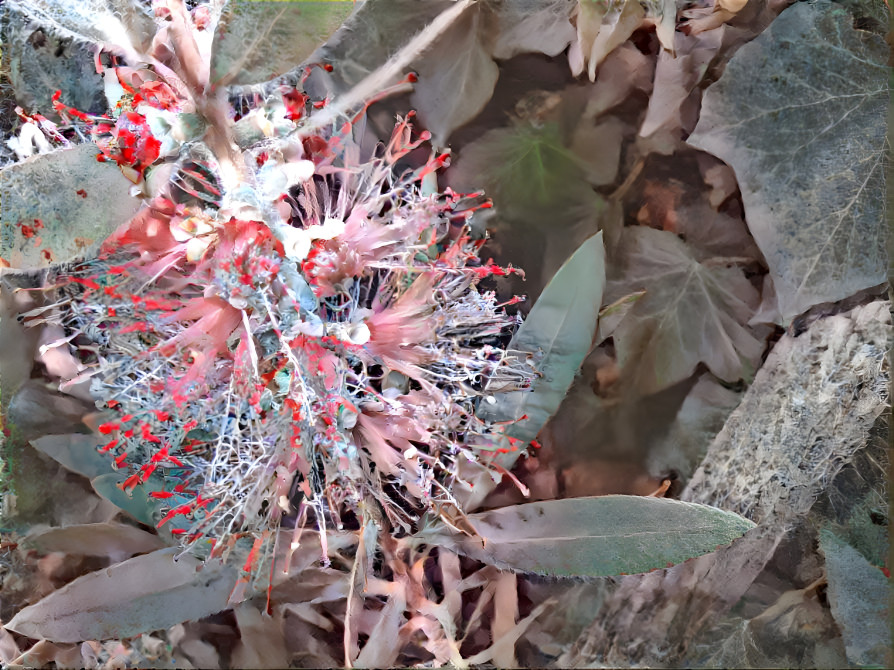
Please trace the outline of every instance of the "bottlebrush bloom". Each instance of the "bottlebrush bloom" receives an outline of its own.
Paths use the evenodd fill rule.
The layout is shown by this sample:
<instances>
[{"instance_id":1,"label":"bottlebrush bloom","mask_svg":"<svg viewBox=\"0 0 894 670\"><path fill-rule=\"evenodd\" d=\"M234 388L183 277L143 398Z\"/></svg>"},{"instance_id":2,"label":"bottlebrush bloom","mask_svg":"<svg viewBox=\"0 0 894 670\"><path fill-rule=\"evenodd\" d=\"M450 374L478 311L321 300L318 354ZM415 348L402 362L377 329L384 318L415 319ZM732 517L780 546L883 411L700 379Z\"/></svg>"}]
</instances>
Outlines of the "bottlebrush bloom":
<instances>
[{"instance_id":1,"label":"bottlebrush bloom","mask_svg":"<svg viewBox=\"0 0 894 670\"><path fill-rule=\"evenodd\" d=\"M289 134L264 139L228 159L241 179L224 178L220 197L177 205L175 183L155 195L141 212L106 241L99 258L71 270L69 278L85 287L70 310L68 325L93 340L84 352L97 368L91 392L107 406L111 419L99 428L108 438L102 447L123 471L124 490L151 483L159 528L172 528L181 543L201 553L211 540L222 553L244 536L256 547L286 514L314 520L319 527L365 517L371 505L380 509L384 532L412 533L425 512L437 513L451 498L459 461L490 459L478 448L504 429L475 417L487 380L499 370L504 392L530 383L530 370L511 368L503 348L517 324L479 284L483 277L515 271L479 262L480 244L456 228L481 194L423 194L422 179L445 163L443 155L414 171L396 172L396 162L427 139L402 118L388 144L363 160L350 123L330 134L302 130L314 107L308 96L291 94ZM106 152L140 173L157 158L144 118L125 110L117 127L118 148ZM154 81L139 90L168 112L191 105L176 99L173 88Z\"/></svg>"}]
</instances>

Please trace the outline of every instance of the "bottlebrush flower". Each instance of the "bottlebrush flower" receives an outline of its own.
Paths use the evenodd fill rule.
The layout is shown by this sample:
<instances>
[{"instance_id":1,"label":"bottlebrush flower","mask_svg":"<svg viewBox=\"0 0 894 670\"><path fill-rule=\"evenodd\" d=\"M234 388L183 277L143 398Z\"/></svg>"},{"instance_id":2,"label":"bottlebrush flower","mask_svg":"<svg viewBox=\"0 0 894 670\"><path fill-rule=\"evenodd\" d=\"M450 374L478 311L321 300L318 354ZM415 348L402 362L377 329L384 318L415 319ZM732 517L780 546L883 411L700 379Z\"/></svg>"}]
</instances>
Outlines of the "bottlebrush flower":
<instances>
[{"instance_id":1,"label":"bottlebrush flower","mask_svg":"<svg viewBox=\"0 0 894 670\"><path fill-rule=\"evenodd\" d=\"M530 372L510 367L503 348L517 324L479 284L483 277L514 271L478 261L479 242L455 231L481 194L424 194L421 180L446 162L443 155L414 171L396 172L395 163L427 139L402 118L388 144L363 161L350 123L332 133L302 132L301 120L312 117L313 103L305 94L289 95L291 134L242 148L236 165L243 176L215 198L177 205L175 183L155 195L143 210L104 243L100 257L71 271L70 278L86 288L71 307L68 325L93 340L89 349L98 369L91 390L115 418L100 428L108 438L102 447L127 475L121 485L126 490L152 482L159 528L171 528L182 543L200 553L210 540L220 553L247 537L254 551L286 514L314 520L319 527L366 515L371 505L379 508L386 533L412 533L424 512L438 513L451 498L459 461L490 458L480 447L504 430L475 417L488 378L499 369L504 391L526 386ZM140 173L160 156L145 119L134 111L124 111L104 152ZM176 99L175 89L152 81L139 89L169 115L190 101ZM217 137L234 136L231 127Z\"/></svg>"}]
</instances>

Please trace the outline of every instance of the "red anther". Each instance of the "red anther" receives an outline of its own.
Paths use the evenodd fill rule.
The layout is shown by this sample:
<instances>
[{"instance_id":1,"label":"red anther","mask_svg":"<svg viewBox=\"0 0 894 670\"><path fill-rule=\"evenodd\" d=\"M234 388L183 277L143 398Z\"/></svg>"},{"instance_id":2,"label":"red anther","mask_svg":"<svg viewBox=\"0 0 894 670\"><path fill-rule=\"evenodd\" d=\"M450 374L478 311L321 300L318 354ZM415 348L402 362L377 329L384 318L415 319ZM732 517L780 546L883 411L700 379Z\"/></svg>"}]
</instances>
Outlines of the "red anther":
<instances>
[{"instance_id":1,"label":"red anther","mask_svg":"<svg viewBox=\"0 0 894 670\"><path fill-rule=\"evenodd\" d=\"M331 64L327 63L322 65L322 68L327 72L333 72L335 67Z\"/></svg>"},{"instance_id":2,"label":"red anther","mask_svg":"<svg viewBox=\"0 0 894 670\"><path fill-rule=\"evenodd\" d=\"M124 453L115 458L115 462L118 467L121 467L125 462L127 454L125 453Z\"/></svg>"},{"instance_id":3,"label":"red anther","mask_svg":"<svg viewBox=\"0 0 894 670\"><path fill-rule=\"evenodd\" d=\"M409 72L406 77L406 81L409 83L414 83L418 82L419 76L418 78L418 74L414 72Z\"/></svg>"},{"instance_id":4,"label":"red anther","mask_svg":"<svg viewBox=\"0 0 894 670\"><path fill-rule=\"evenodd\" d=\"M115 430L117 430L120 428L120 424L116 422L106 422L108 423L101 424L98 429L101 434L108 434Z\"/></svg>"}]
</instances>

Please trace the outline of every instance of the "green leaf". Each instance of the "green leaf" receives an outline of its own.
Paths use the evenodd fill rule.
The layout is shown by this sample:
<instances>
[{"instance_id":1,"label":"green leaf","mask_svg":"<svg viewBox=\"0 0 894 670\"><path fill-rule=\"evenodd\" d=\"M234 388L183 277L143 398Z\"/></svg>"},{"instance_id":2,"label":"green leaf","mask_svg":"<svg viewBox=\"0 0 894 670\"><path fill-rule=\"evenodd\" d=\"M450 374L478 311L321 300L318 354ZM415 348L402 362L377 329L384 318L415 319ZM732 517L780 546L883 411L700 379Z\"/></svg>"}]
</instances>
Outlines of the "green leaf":
<instances>
[{"instance_id":1,"label":"green leaf","mask_svg":"<svg viewBox=\"0 0 894 670\"><path fill-rule=\"evenodd\" d=\"M672 233L638 226L623 229L611 267L605 297L610 301L642 289L646 291L620 323L613 334L619 363L624 375L639 392L645 394L657 392L691 376L700 362L704 362L714 375L728 382L734 382L747 376L749 370L756 368L764 347L746 326L758 304L758 293L738 266L723 263L723 258L700 262L691 249Z\"/></svg>"},{"instance_id":2,"label":"green leaf","mask_svg":"<svg viewBox=\"0 0 894 670\"><path fill-rule=\"evenodd\" d=\"M863 289L880 284L886 280L885 152L890 50L881 36L855 29L852 16L838 4L823 0L798 3L785 10L762 34L736 52L719 81L706 91L699 123L687 142L721 158L732 166L739 181L748 225L767 261L778 297L780 320L786 323L815 304L839 301Z\"/></svg>"},{"instance_id":3,"label":"green leaf","mask_svg":"<svg viewBox=\"0 0 894 670\"><path fill-rule=\"evenodd\" d=\"M470 537L445 528L422 531L415 536L420 542L444 545L462 554L500 568L556 576L602 576L640 573L669 566L712 551L738 538L754 526L752 522L736 514L711 507L668 499L617 495L528 503L470 515L469 519L481 537Z\"/></svg>"},{"instance_id":4,"label":"green leaf","mask_svg":"<svg viewBox=\"0 0 894 670\"><path fill-rule=\"evenodd\" d=\"M132 185L114 165L95 161L99 150L92 144L85 144L34 157L0 170L0 200L3 206L0 212L0 241L4 257L14 267L47 267L51 262L62 262L86 255L119 226L129 220L139 209L141 202L128 193ZM35 226L35 218L43 223L31 237L22 234L22 224ZM46 249L52 254L49 259L41 253Z\"/></svg>"},{"instance_id":5,"label":"green leaf","mask_svg":"<svg viewBox=\"0 0 894 670\"><path fill-rule=\"evenodd\" d=\"M69 470L91 479L112 472L112 459L107 455L102 454L97 451L97 447L107 441L94 435L82 434L55 434L45 436L31 441L31 445L40 452L49 456Z\"/></svg>"},{"instance_id":6,"label":"green leaf","mask_svg":"<svg viewBox=\"0 0 894 670\"><path fill-rule=\"evenodd\" d=\"M892 643L889 613L889 604L891 597L891 584L879 568L869 563L863 555L829 530L825 529L820 532L820 549L825 556L828 585L828 597L833 616L841 628L848 660L854 665L886 667Z\"/></svg>"},{"instance_id":7,"label":"green leaf","mask_svg":"<svg viewBox=\"0 0 894 670\"><path fill-rule=\"evenodd\" d=\"M147 496L149 492L162 490L162 484L152 477L146 482L128 492L123 491L118 485L127 478L119 472L113 472L101 475L91 480L91 484L96 493L147 526L154 527L158 521L158 512L163 502Z\"/></svg>"},{"instance_id":8,"label":"green leaf","mask_svg":"<svg viewBox=\"0 0 894 670\"><path fill-rule=\"evenodd\" d=\"M343 1L307 1L295 2L231 0L217 28L212 48L212 80L217 85L250 85L268 81L297 67L333 34L354 9L354 3Z\"/></svg>"},{"instance_id":9,"label":"green leaf","mask_svg":"<svg viewBox=\"0 0 894 670\"><path fill-rule=\"evenodd\" d=\"M533 440L547 421L558 409L593 341L605 283L605 264L603 240L601 231L585 242L560 269L546 287L507 348L535 356L535 367L540 375L529 390L496 394L493 405L483 401L477 414L483 419L499 422L516 420L527 414L527 419L516 422L505 431L507 435L527 442ZM514 455L506 459L509 464L516 459Z\"/></svg>"},{"instance_id":10,"label":"green leaf","mask_svg":"<svg viewBox=\"0 0 894 670\"><path fill-rule=\"evenodd\" d=\"M237 580L237 570L214 563L203 563L189 555L182 555L175 561L179 548L167 548L133 558L116 565L81 577L20 611L5 627L33 638L72 643L87 640L123 639L158 629L166 629L181 622L198 619L226 609L228 598Z\"/></svg>"}]
</instances>

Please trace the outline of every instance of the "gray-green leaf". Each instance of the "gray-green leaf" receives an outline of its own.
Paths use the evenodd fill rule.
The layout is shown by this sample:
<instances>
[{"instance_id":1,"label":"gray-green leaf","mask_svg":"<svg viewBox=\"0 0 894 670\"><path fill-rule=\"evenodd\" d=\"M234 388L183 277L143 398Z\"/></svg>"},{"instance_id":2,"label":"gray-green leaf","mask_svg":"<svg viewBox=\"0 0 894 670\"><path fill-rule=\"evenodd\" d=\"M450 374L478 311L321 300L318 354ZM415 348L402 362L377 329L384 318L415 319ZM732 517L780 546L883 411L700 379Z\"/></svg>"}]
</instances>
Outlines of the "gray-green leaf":
<instances>
[{"instance_id":1,"label":"gray-green leaf","mask_svg":"<svg viewBox=\"0 0 894 670\"><path fill-rule=\"evenodd\" d=\"M159 629L166 629L183 621L199 619L227 608L229 596L236 582L237 574L234 568L212 563L205 564L187 554L174 559L180 548L167 548L133 558L116 565L81 577L19 612L5 627L27 636L57 642L80 642L86 640L120 639Z\"/></svg>"},{"instance_id":2,"label":"gray-green leaf","mask_svg":"<svg viewBox=\"0 0 894 670\"><path fill-rule=\"evenodd\" d=\"M748 225L769 266L778 297L781 320L786 323L815 304L839 301L863 289L882 283L886 277L885 155L889 49L882 36L854 29L852 16L838 4L821 0L812 3L800 2L785 10L762 35L743 47L733 57L720 80L706 91L699 123L687 142L723 159L734 168L741 189Z\"/></svg>"},{"instance_id":3,"label":"gray-green leaf","mask_svg":"<svg viewBox=\"0 0 894 670\"><path fill-rule=\"evenodd\" d=\"M443 528L422 531L416 536L421 542L444 545L465 555L500 568L557 576L600 576L641 573L675 564L711 551L738 538L754 526L752 522L736 514L708 506L667 499L618 495L535 502L469 515L469 519L481 537L471 537Z\"/></svg>"},{"instance_id":4,"label":"gray-green leaf","mask_svg":"<svg viewBox=\"0 0 894 670\"><path fill-rule=\"evenodd\" d=\"M853 665L885 667L892 642L888 607L891 595L891 584L878 567L874 566L859 552L829 530L825 529L820 532L820 548L826 559L826 568L828 583L828 595L833 616L841 627L848 659Z\"/></svg>"},{"instance_id":5,"label":"gray-green leaf","mask_svg":"<svg viewBox=\"0 0 894 670\"><path fill-rule=\"evenodd\" d=\"M314 1L290 2L231 0L215 34L212 50L212 81L219 85L248 85L262 83L293 70L328 39L351 13L354 7L354 3L342 1Z\"/></svg>"},{"instance_id":6,"label":"gray-green leaf","mask_svg":"<svg viewBox=\"0 0 894 670\"><path fill-rule=\"evenodd\" d=\"M63 37L105 46L133 59L142 56L155 32L155 25L144 4L136 0L7 0L10 7L26 15L40 25Z\"/></svg>"},{"instance_id":7,"label":"gray-green leaf","mask_svg":"<svg viewBox=\"0 0 894 670\"><path fill-rule=\"evenodd\" d=\"M497 422L516 420L528 416L506 429L506 435L525 441L532 441L546 422L557 410L592 344L605 283L605 263L602 233L599 232L584 243L560 269L546 287L510 343L509 349L535 356L536 368L541 376L534 381L530 390L496 394L494 404L482 403L478 412L481 418ZM506 455L508 459L504 466L509 467L516 456Z\"/></svg>"},{"instance_id":8,"label":"gray-green leaf","mask_svg":"<svg viewBox=\"0 0 894 670\"><path fill-rule=\"evenodd\" d=\"M132 185L114 165L96 162L97 149L92 143L33 157L0 171L0 199L3 205L0 215L0 238L4 257L15 267L42 268L53 262L62 262L87 254L119 226L129 220L139 209L141 202L128 193ZM24 235L22 225L35 226L34 219L40 220L42 227L36 229L33 236ZM49 258L42 254L43 249L51 252Z\"/></svg>"}]
</instances>

